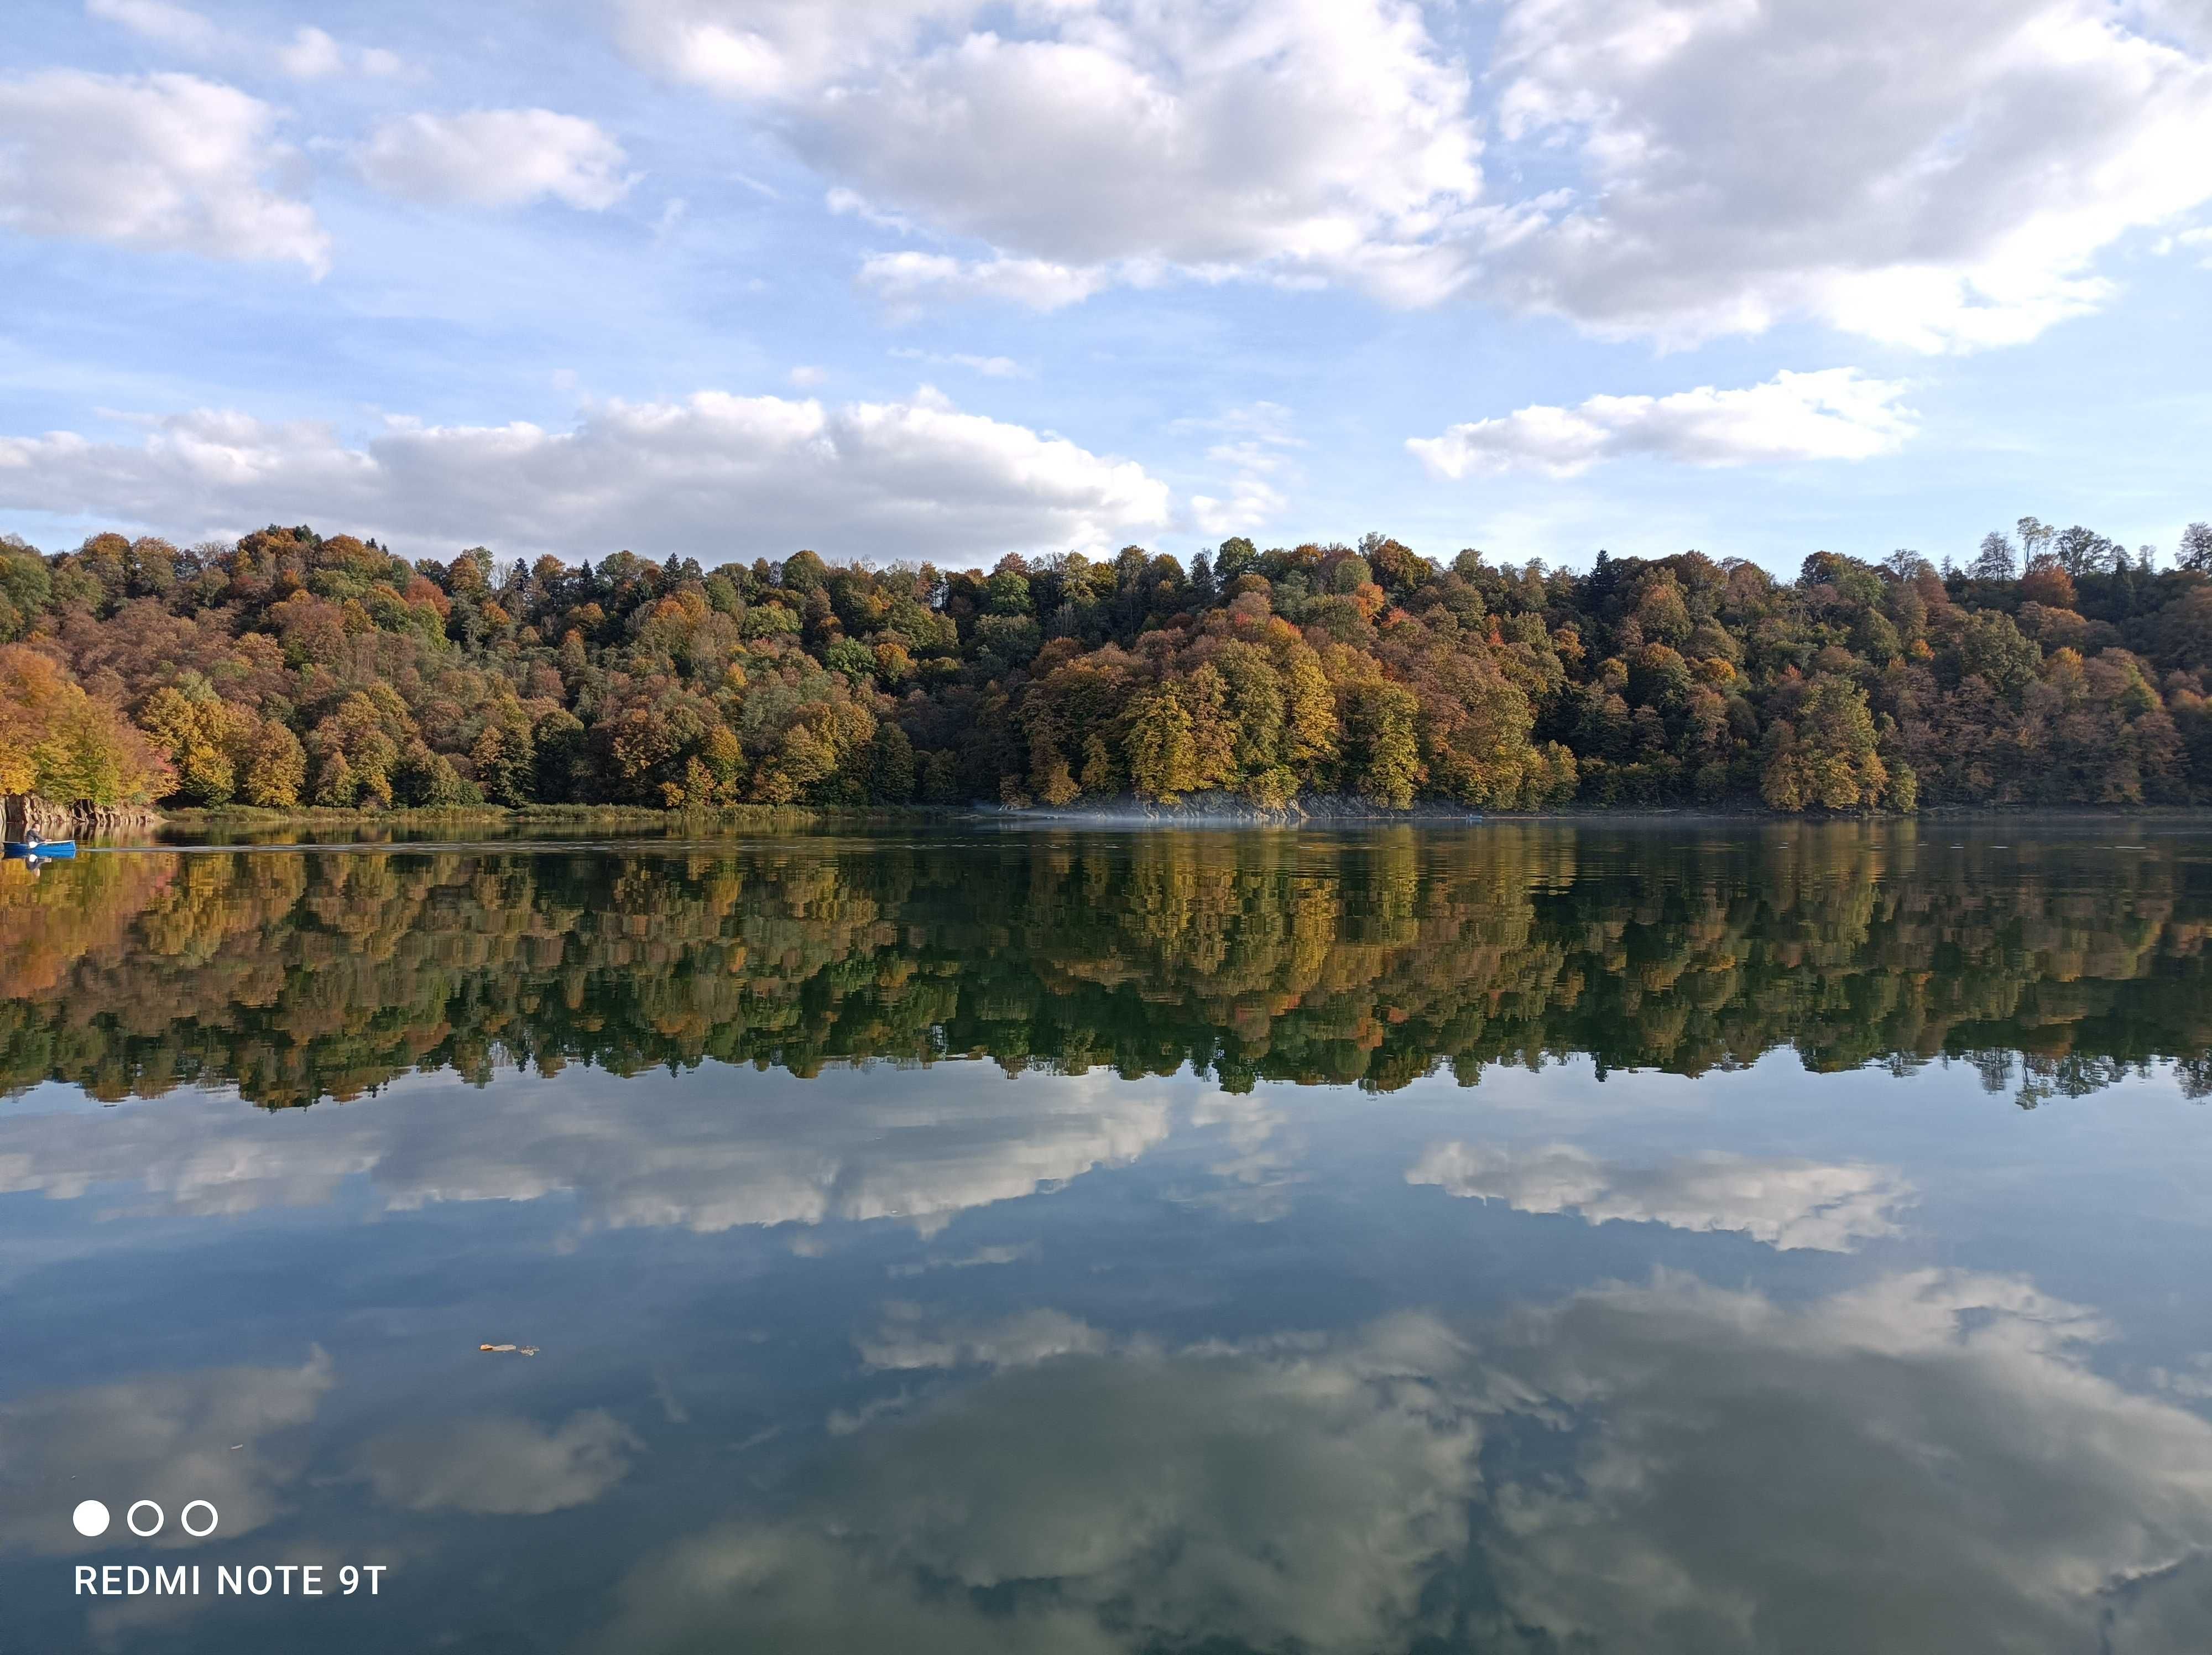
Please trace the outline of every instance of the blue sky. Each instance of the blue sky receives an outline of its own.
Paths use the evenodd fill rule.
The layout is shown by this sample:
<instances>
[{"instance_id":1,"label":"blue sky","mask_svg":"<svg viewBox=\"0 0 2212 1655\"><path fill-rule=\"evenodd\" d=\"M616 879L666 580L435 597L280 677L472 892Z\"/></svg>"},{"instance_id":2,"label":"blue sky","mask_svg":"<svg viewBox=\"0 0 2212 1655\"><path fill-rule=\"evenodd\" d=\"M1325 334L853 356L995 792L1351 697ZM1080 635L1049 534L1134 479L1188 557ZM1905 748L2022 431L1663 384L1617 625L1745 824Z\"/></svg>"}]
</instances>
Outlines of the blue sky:
<instances>
[{"instance_id":1,"label":"blue sky","mask_svg":"<svg viewBox=\"0 0 2212 1655\"><path fill-rule=\"evenodd\" d=\"M0 47L0 522L50 550L107 526L193 540L283 520L379 535L408 555L641 552L958 560L1137 542L1183 554L1238 532L1268 545L1389 531L1422 551L1585 564L1599 546L1652 556L1692 546L1790 569L1811 549L1967 556L1982 532L2028 513L2171 551L2183 523L2212 514L2212 8L2201 0L1499 0L1421 7L1392 1L557 0L470 8L132 0L26 0Z\"/></svg>"}]
</instances>

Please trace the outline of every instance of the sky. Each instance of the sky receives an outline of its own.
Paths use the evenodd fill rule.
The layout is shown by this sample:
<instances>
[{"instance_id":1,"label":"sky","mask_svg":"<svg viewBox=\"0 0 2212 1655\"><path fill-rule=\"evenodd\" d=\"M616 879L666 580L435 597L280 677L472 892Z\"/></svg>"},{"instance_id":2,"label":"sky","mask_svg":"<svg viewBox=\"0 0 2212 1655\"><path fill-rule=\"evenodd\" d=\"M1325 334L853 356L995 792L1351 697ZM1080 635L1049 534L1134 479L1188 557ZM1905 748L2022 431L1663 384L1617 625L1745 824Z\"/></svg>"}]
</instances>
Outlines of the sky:
<instances>
[{"instance_id":1,"label":"sky","mask_svg":"<svg viewBox=\"0 0 2212 1655\"><path fill-rule=\"evenodd\" d=\"M1790 571L1810 551L1969 557L1982 534L2029 514L2161 552L2212 499L2212 0L554 0L457 7L406 0L11 0L0 57L0 528L52 551L107 527L193 542L278 521L375 536L404 555L775 557L989 563L1006 552L1194 551L1240 533L1265 546L1390 532L1423 553L1585 566L1594 556L1703 551Z\"/></svg>"}]
</instances>

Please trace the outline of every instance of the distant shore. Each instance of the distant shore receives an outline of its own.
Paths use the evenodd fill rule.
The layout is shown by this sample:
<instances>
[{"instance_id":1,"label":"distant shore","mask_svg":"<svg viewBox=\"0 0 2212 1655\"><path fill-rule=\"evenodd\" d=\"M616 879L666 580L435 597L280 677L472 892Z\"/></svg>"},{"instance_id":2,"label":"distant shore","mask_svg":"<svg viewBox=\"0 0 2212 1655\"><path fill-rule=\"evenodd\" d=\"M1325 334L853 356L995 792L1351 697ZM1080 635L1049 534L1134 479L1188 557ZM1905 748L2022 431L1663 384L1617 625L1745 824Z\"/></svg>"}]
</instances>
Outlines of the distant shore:
<instances>
[{"instance_id":1,"label":"distant shore","mask_svg":"<svg viewBox=\"0 0 2212 1655\"><path fill-rule=\"evenodd\" d=\"M157 835L258 837L276 833L382 830L410 835L536 828L554 831L708 835L730 831L784 831L927 822L1107 828L1238 827L1295 831L1395 825L1435 827L1507 824L1585 825L1808 824L2125 820L2202 822L2212 818L2207 807L2179 806L1934 806L1908 815L1889 812L1821 814L1777 811L1749 800L1697 806L1574 806L1533 812L1482 812L1427 800L1401 812L1343 797L1304 798L1287 809L1267 810L1241 798L1196 796L1173 806L1131 798L1063 806L986 804L838 806L738 806L714 810L665 810L622 806L456 806L384 810L230 807L164 812L139 831Z\"/></svg>"}]
</instances>

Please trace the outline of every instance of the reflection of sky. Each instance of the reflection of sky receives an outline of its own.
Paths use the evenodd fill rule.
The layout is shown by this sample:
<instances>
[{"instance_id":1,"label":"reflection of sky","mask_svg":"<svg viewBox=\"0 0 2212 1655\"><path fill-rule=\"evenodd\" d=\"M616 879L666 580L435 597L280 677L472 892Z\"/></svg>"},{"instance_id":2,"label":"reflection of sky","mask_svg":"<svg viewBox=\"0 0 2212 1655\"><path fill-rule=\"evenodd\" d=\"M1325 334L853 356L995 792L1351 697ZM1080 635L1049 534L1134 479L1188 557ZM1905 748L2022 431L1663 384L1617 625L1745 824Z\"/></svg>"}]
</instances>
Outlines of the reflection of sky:
<instances>
[{"instance_id":1,"label":"reflection of sky","mask_svg":"<svg viewBox=\"0 0 2212 1655\"><path fill-rule=\"evenodd\" d=\"M1136 1649L1150 1640L1324 1650L1403 1647L1424 1634L1501 1648L1523 1634L1653 1650L2046 1647L2179 1650L2212 1607L2212 1430L2203 1419L2212 1309L2197 1287L2212 1165L2207 1117L2160 1076L2023 1113L1965 1068L1812 1076L1783 1053L1739 1073L1685 1077L1493 1068L1473 1090L1439 1078L1392 1094L1024 1074L967 1063L793 1076L710 1065L688 1074L405 1080L371 1100L270 1115L204 1094L94 1110L49 1086L0 1113L0 1275L9 1285L9 1365L0 1387L0 1591L36 1647L70 1647L91 1632L121 1648L394 1648L501 1634L513 1648L821 1647ZM384 1561L405 1588L374 1606L72 1604L66 1563L135 1555L66 1527L84 1497L216 1500L224 1530L162 1559ZM479 1342L536 1343L538 1356L479 1354Z\"/></svg>"}]
</instances>

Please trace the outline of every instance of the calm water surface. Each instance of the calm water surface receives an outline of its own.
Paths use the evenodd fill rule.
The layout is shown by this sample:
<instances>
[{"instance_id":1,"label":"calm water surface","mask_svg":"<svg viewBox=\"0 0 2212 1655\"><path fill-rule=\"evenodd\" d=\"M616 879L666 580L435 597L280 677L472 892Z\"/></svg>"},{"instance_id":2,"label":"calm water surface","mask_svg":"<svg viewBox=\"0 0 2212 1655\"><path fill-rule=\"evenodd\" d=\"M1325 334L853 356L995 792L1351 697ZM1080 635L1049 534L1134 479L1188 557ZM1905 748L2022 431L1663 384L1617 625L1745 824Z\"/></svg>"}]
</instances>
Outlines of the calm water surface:
<instances>
[{"instance_id":1,"label":"calm water surface","mask_svg":"<svg viewBox=\"0 0 2212 1655\"><path fill-rule=\"evenodd\" d=\"M1529 825L1322 834L930 831L723 841L112 852L0 885L0 1650L609 1652L2198 1652L2208 1647L2212 1568L2212 835L2124 823L1626 831ZM384 1565L377 1597L216 1597L216 1567ZM76 1597L77 1564L201 1565L200 1596ZM150 1542L122 1530L138 1498L168 1513ZM117 1514L98 1539L70 1526L84 1498ZM204 1541L178 1530L189 1500L221 1512Z\"/></svg>"}]
</instances>

